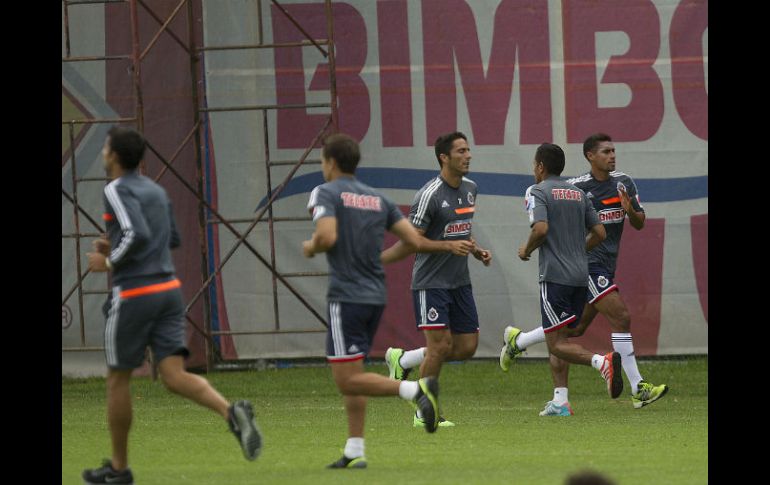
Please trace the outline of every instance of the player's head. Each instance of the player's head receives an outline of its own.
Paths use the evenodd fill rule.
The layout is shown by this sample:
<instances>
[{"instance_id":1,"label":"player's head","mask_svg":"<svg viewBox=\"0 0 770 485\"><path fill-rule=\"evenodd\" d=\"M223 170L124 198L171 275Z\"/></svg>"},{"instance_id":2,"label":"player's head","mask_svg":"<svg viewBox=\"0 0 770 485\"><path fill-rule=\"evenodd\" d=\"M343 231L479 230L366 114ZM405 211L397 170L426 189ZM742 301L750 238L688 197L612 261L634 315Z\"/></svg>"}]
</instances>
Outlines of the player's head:
<instances>
[{"instance_id":1,"label":"player's head","mask_svg":"<svg viewBox=\"0 0 770 485\"><path fill-rule=\"evenodd\" d=\"M353 138L346 134L338 133L326 137L324 141L321 155L322 159L322 169L325 180L329 181L333 168L336 166L339 172L350 175L354 174L360 159L360 149L358 144Z\"/></svg>"},{"instance_id":2,"label":"player's head","mask_svg":"<svg viewBox=\"0 0 770 485\"><path fill-rule=\"evenodd\" d=\"M469 173L469 164L472 157L470 153L470 148L467 142L467 137L461 132L452 132L438 137L434 144L435 154L439 165L442 169L448 164L449 168L463 174Z\"/></svg>"},{"instance_id":3,"label":"player's head","mask_svg":"<svg viewBox=\"0 0 770 485\"><path fill-rule=\"evenodd\" d=\"M615 170L615 165L616 161L615 154L615 147L610 136L604 133L597 133L587 137L583 144L583 154L593 168L603 171L609 172Z\"/></svg>"},{"instance_id":4,"label":"player's head","mask_svg":"<svg viewBox=\"0 0 770 485\"><path fill-rule=\"evenodd\" d=\"M562 149L557 145L549 143L542 143L536 150L534 162L534 172L536 180L538 183L545 179L548 175L552 175L559 176L562 172L565 166L565 155Z\"/></svg>"},{"instance_id":5,"label":"player's head","mask_svg":"<svg viewBox=\"0 0 770 485\"><path fill-rule=\"evenodd\" d=\"M130 128L122 127L115 125L109 131L102 151L105 167L109 170L116 164L120 166L124 171L130 171L136 169L144 156L146 146L146 142L143 136L135 130Z\"/></svg>"}]
</instances>

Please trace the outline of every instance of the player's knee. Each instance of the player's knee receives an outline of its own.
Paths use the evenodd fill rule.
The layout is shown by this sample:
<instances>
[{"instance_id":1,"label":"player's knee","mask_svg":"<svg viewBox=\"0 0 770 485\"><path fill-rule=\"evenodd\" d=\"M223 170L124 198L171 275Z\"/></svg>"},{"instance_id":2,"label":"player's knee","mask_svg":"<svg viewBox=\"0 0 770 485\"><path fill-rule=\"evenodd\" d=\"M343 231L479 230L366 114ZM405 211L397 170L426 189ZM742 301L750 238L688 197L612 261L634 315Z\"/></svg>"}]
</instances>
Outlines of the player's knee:
<instances>
[{"instance_id":1,"label":"player's knee","mask_svg":"<svg viewBox=\"0 0 770 485\"><path fill-rule=\"evenodd\" d=\"M427 353L431 355L432 357L437 358L444 360L451 356L452 352L452 343L451 339L443 339L428 346Z\"/></svg>"},{"instance_id":2,"label":"player's knee","mask_svg":"<svg viewBox=\"0 0 770 485\"><path fill-rule=\"evenodd\" d=\"M620 312L614 322L613 329L615 332L626 333L630 332L631 320L629 312L625 309Z\"/></svg>"}]
</instances>

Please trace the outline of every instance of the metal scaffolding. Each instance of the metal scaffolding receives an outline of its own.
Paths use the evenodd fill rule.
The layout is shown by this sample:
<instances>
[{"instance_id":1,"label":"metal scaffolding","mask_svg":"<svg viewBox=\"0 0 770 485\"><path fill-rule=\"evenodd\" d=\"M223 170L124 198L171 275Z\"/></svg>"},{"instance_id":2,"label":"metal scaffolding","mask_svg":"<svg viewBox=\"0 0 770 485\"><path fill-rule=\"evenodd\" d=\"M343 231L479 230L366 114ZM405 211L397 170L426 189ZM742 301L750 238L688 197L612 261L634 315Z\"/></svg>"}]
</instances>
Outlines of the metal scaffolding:
<instances>
[{"instance_id":1,"label":"metal scaffolding","mask_svg":"<svg viewBox=\"0 0 770 485\"><path fill-rule=\"evenodd\" d=\"M287 278L327 275L319 272L281 273L276 269L275 223L286 221L311 221L309 217L274 217L272 205L302 165L319 164L320 160L309 160L308 156L324 135L337 130L338 122L334 33L331 0L324 0L327 28L327 39L313 39L294 17L276 0L269 0L306 37L304 41L285 43L264 43L262 0L256 0L258 15L258 40L257 44L235 45L199 46L195 34L193 0L181 0L165 21L143 0L63 0L63 9L65 54L61 62L80 62L129 60L134 99L134 116L124 118L63 120L61 124L69 127L70 157L66 162L71 168L72 194L62 187L62 194L72 204L75 232L61 236L75 239L77 282L63 297L63 308L72 296L77 293L80 322L80 346L62 347L62 351L90 351L104 349L86 345L83 294L107 294L109 290L89 291L83 290L83 281L91 271L82 269L81 239L98 237L106 230L97 222L100 218L90 215L78 202L78 184L84 182L105 182L109 179L78 177L75 154L75 126L80 124L115 123L131 123L141 132L144 127L144 102L142 94L142 61L164 33L170 35L178 46L189 55L189 61L194 119L187 136L167 160L149 141L147 147L164 166L154 181L158 181L167 173L172 173L198 201L199 243L201 254L201 286L185 307L185 315L192 328L206 339L206 363L208 371L221 357L215 346L214 337L220 335L244 335L321 332L326 329L289 330L281 329L279 316L278 289L279 281L324 327L328 326L325 318L316 311ZM200 64L207 51L292 48L313 47L329 60L330 102L324 103L253 105L241 105L204 108L198 86L203 74ZM264 163L266 172L267 202L251 219L226 219L205 198L201 131L205 124L202 119L212 112L231 112L235 111L260 111L262 115L264 152ZM211 327L211 306L207 289L241 244L271 272L274 316L274 329L259 331L213 331ZM131 54L107 56L71 57L69 7L73 5L128 3L131 32ZM309 143L299 160L271 160L267 112L271 110L319 108L330 108L330 113L323 127ZM221 224L237 238L214 271L209 272L207 229L210 224ZM196 181L189 183L172 164L191 140L195 147ZM265 257L245 239L262 220L268 223L270 255ZM143 49L140 44L138 17L139 5L161 27ZM188 43L182 40L168 27L186 5ZM277 187L272 186L271 169L277 166L291 166L289 173ZM203 325L190 316L191 308L203 296ZM81 232L81 215L97 232ZM238 231L232 223L250 222L245 232Z\"/></svg>"}]
</instances>

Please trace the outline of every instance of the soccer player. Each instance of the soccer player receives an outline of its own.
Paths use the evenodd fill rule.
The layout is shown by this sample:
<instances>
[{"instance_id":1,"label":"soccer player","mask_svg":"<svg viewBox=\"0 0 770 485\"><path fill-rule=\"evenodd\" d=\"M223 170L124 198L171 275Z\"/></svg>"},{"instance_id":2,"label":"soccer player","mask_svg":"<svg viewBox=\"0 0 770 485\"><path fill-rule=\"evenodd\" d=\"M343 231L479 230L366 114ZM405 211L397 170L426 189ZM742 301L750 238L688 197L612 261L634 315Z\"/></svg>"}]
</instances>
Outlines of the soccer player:
<instances>
[{"instance_id":1,"label":"soccer player","mask_svg":"<svg viewBox=\"0 0 770 485\"><path fill-rule=\"evenodd\" d=\"M614 350L620 354L623 369L631 384L631 400L634 407L638 409L663 397L669 389L665 384L656 386L644 380L637 367L630 328L630 315L614 281L617 260L626 214L633 229L641 230L644 226L646 216L640 201L636 185L630 176L616 170L616 156L615 147L610 136L601 132L590 136L583 142L583 153L591 167L589 172L567 181L583 190L592 203L606 229L607 238L588 253L589 271L588 298L580 323L573 329L569 330L569 337L581 336L599 312L606 317L613 332L611 337ZM554 397L540 414L544 416L568 416L573 414L568 398L568 380L569 364L553 355L549 358L554 386ZM516 327L507 327L504 337L506 344L501 354L501 365L505 371L512 360L533 342L521 337Z\"/></svg>"},{"instance_id":2,"label":"soccer player","mask_svg":"<svg viewBox=\"0 0 770 485\"><path fill-rule=\"evenodd\" d=\"M417 329L422 330L428 346L407 351L397 348L388 348L385 358L391 378L405 380L413 367L420 366L420 376L439 376L443 362L466 360L474 356L478 343L479 323L468 269L467 256L427 250L419 250L413 267L412 290ZM492 253L478 246L472 238L472 221L475 210L477 191L476 183L464 176L469 172L471 153L466 136L459 131L439 136L434 145L435 153L441 172L429 181L416 193L409 215L410 222L428 239L439 241L467 240L473 243L472 255L486 266L491 265ZM382 253L383 262L388 263L402 259L413 252L400 241ZM425 421L418 408L413 419L413 427L424 426ZM439 415L439 426L455 426L452 422Z\"/></svg>"},{"instance_id":3,"label":"soccer player","mask_svg":"<svg viewBox=\"0 0 770 485\"><path fill-rule=\"evenodd\" d=\"M303 242L303 254L309 258L326 251L330 274L327 297L329 325L326 343L327 356L336 385L343 395L348 421L348 438L341 458L327 468L365 468L364 425L367 396L398 396L413 403L424 414L427 432L435 432L438 419L438 378L428 377L415 381L397 381L375 373L364 372L363 360L370 350L386 301L385 275L380 258L386 229L398 236L408 247L418 249L426 242L403 216L397 206L377 191L356 179L355 172L360 159L359 144L345 134L334 134L325 139L321 154L323 178L328 182L313 189L308 206L312 208L315 228L311 238ZM440 247L445 250L452 248L466 255L473 245L466 242L462 244L444 244Z\"/></svg>"},{"instance_id":4,"label":"soccer player","mask_svg":"<svg viewBox=\"0 0 770 485\"><path fill-rule=\"evenodd\" d=\"M132 473L128 466L127 447L132 418L130 383L132 371L142 365L146 346L150 346L158 363L158 371L166 388L221 415L238 441L246 458L253 461L260 454L262 438L254 420L252 404L247 401L238 401L231 405L202 377L186 372L183 359L189 355L185 339L184 307L180 281L176 278L170 250L180 245L180 237L176 230L170 201L164 189L136 170L144 155L146 142L136 130L114 126L109 131L102 152L106 172L112 180L104 189L104 198L107 238L96 239L93 244L95 252L87 253L90 270L97 272L111 271L112 293L106 304L105 354L108 368L107 385L107 414L112 443L112 459L104 461L101 468L84 470L82 477L89 484L113 483L122 484L134 483Z\"/></svg>"},{"instance_id":5,"label":"soccer player","mask_svg":"<svg viewBox=\"0 0 770 485\"><path fill-rule=\"evenodd\" d=\"M543 143L537 149L533 165L536 184L528 188L525 195L531 230L528 241L519 248L518 257L524 261L528 261L532 252L539 247L539 272L542 327L549 353L569 362L591 366L598 370L606 382L610 398L617 398L622 391L623 383L620 367L620 353L612 352L605 355L594 354L578 344L568 342L569 325L576 325L583 312L587 294L588 264L586 251L594 248L606 238L606 232L586 194L576 186L558 179L565 165L564 153L558 145Z\"/></svg>"}]
</instances>

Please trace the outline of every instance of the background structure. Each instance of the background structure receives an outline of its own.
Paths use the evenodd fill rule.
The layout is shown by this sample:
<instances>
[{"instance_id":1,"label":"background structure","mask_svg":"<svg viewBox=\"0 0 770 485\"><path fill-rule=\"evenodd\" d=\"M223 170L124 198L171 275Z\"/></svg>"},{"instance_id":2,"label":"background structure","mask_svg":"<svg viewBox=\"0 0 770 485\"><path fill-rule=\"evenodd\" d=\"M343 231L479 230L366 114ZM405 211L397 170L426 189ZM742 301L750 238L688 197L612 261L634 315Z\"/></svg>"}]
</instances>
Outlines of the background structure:
<instances>
[{"instance_id":1,"label":"background structure","mask_svg":"<svg viewBox=\"0 0 770 485\"><path fill-rule=\"evenodd\" d=\"M474 157L470 177L480 185L473 233L495 255L491 268L469 260L481 324L479 357L498 356L503 328L512 322L528 330L539 323L536 260L523 264L514 254L529 232L522 196L532 182L531 163L536 146L545 140L562 145L567 155L566 177L589 170L580 150L585 136L600 130L614 136L620 170L634 177L649 219L642 232L626 227L616 280L630 309L637 356L708 353L708 18L706 1L470 0L289 1L249 0L62 1L62 361L64 374L84 375L104 373L102 308L108 283L106 275L87 274L85 252L101 229L103 174L100 152L108 126L118 121L142 129L151 145L143 172L159 181L171 195L184 244L173 256L189 307L188 332L195 367L246 359L320 357L324 355L326 258L303 259L300 244L313 230L305 207L310 190L323 181L318 166L317 139L335 126L359 139L364 153L358 177L381 189L407 212L415 192L439 169L431 145L438 134L457 129L467 133ZM386 268L389 298L372 355L380 357L388 346L419 346L424 339L415 329L410 292L411 259ZM581 340L597 350L610 351L609 327L601 316ZM545 345L529 349L528 356L545 357Z\"/></svg>"}]
</instances>

